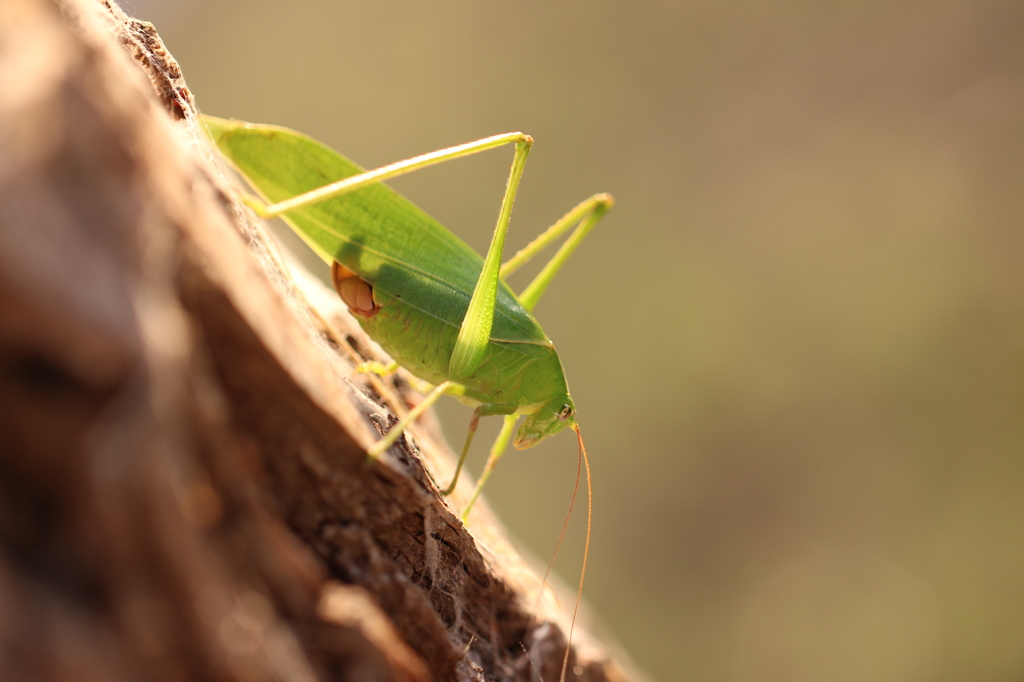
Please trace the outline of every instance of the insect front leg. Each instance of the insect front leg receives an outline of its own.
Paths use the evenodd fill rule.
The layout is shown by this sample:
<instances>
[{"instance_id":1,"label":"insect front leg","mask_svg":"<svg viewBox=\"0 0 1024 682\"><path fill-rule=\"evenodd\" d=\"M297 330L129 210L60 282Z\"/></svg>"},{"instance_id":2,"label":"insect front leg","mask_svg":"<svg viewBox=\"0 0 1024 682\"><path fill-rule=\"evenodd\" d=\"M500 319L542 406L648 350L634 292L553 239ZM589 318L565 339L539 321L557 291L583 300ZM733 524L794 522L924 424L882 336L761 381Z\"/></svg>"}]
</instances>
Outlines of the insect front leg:
<instances>
[{"instance_id":1,"label":"insect front leg","mask_svg":"<svg viewBox=\"0 0 1024 682\"><path fill-rule=\"evenodd\" d=\"M514 425L514 418L515 406L496 404L484 404L477 407L474 411L467 431L467 435L451 482L440 494L447 496L454 491L479 422L480 416L501 415L506 415L506 420L511 417ZM464 514L463 518L468 515L468 511L479 492L479 486Z\"/></svg>"},{"instance_id":2,"label":"insect front leg","mask_svg":"<svg viewBox=\"0 0 1024 682\"><path fill-rule=\"evenodd\" d=\"M498 436L492 445L486 465L478 480L473 494L463 511L461 517L464 523L468 518L471 510L475 502L480 495L483 487L507 448L512 436L518 415L512 414L505 416L503 426Z\"/></svg>"}]
</instances>

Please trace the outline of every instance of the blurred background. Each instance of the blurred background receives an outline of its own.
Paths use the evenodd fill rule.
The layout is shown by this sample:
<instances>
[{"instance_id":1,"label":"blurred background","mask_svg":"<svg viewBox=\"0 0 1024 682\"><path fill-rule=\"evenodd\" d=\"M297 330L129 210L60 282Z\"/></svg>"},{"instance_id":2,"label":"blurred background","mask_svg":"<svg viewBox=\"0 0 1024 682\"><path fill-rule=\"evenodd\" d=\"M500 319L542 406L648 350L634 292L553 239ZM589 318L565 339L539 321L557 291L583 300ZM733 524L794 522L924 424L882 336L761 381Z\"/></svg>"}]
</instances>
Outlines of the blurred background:
<instances>
[{"instance_id":1,"label":"blurred background","mask_svg":"<svg viewBox=\"0 0 1024 682\"><path fill-rule=\"evenodd\" d=\"M557 2L262 0L120 0L130 13L155 22L205 113L285 125L313 135L369 167L500 132L522 129L536 138L513 218L509 247L516 250L581 199L609 191L619 201L548 291L536 314L562 355L593 464L595 493L593 548L585 593L594 613L652 679L718 681L1004 681L1024 679L1024 152L1024 4L1016 0ZM575 439L565 436L507 457L488 486L488 497L524 547L542 558L550 554L568 501L576 464ZM482 252L489 241L512 153L506 149L405 177L394 185ZM582 553L581 514L558 564L566 583L575 582ZM470 410L453 402L442 410L450 440L461 443ZM471 470L482 467L486 437L479 436ZM531 279L527 272L510 281L519 290Z\"/></svg>"}]
</instances>

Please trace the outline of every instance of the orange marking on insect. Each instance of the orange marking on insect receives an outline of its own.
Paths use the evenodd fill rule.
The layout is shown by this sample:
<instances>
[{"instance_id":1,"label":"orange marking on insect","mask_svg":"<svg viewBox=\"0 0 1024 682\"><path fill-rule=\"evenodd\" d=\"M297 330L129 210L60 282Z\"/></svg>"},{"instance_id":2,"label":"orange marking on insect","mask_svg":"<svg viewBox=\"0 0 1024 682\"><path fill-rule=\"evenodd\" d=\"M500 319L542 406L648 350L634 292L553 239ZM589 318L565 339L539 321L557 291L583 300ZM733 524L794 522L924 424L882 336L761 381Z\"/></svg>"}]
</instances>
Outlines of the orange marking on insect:
<instances>
[{"instance_id":1,"label":"orange marking on insect","mask_svg":"<svg viewBox=\"0 0 1024 682\"><path fill-rule=\"evenodd\" d=\"M338 262L334 262L331 269L332 280L336 290L353 315L367 319L376 314L381 308L375 301L373 297L373 288L371 284L360 277L353 271Z\"/></svg>"}]
</instances>

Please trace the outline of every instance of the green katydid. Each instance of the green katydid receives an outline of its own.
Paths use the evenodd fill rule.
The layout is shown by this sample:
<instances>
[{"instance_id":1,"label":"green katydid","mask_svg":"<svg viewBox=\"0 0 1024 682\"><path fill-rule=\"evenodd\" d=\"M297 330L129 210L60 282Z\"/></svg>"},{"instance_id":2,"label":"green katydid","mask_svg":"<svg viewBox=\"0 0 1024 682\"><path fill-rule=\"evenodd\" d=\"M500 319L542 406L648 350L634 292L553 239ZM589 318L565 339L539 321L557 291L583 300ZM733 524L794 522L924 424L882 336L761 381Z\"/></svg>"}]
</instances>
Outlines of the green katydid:
<instances>
[{"instance_id":1,"label":"green katydid","mask_svg":"<svg viewBox=\"0 0 1024 682\"><path fill-rule=\"evenodd\" d=\"M407 414L367 453L375 458L396 441L406 427L442 395L451 395L475 408L453 479L443 494L453 491L481 416L502 415L505 421L462 518L466 518L482 487L508 445L518 417L526 416L513 444L518 449L530 447L567 427L577 432L581 467L585 464L590 498L589 465L558 354L531 312L552 279L585 236L613 205L611 195L597 194L578 205L502 266L501 259L513 203L533 138L521 133L508 133L441 150L368 171L311 138L288 129L203 116L204 123L221 152L262 197L249 205L262 217L279 216L330 266L337 291L366 332L413 375L434 385L423 401ZM508 144L515 145L515 155L491 244L485 259L416 206L381 183L405 173ZM573 232L525 290L516 297L503 279L572 228ZM583 561L584 573L589 545L590 513L588 505L587 542Z\"/></svg>"}]
</instances>

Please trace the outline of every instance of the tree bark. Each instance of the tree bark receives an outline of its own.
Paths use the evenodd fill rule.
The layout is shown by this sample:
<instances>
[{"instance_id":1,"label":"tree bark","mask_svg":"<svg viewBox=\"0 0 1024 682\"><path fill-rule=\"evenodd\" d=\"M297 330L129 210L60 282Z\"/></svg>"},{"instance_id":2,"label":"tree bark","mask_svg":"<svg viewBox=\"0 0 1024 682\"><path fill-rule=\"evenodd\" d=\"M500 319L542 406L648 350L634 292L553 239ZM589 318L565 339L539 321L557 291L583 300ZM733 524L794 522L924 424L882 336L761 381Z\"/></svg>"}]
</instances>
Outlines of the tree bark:
<instances>
[{"instance_id":1,"label":"tree bark","mask_svg":"<svg viewBox=\"0 0 1024 682\"><path fill-rule=\"evenodd\" d=\"M485 506L467 530L437 487L452 474L451 454L429 417L376 464L365 464L366 449L395 417L381 404L382 392L400 410L418 397L399 376L375 384L352 369L360 359L383 359L333 294L287 259L248 212L198 126L195 105L177 66L151 25L128 18L115 6L99 0L5 0L0 7L0 411L0 680L395 680L558 679L569 622L549 590L516 553ZM603 645L576 626L568 679L627 680ZM453 504L465 503L467 490L459 488Z\"/></svg>"}]
</instances>

